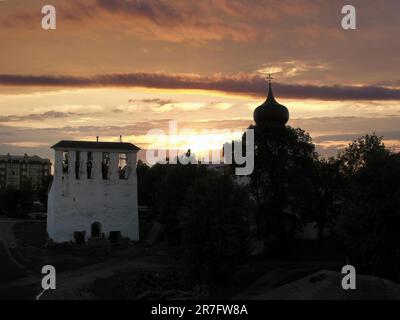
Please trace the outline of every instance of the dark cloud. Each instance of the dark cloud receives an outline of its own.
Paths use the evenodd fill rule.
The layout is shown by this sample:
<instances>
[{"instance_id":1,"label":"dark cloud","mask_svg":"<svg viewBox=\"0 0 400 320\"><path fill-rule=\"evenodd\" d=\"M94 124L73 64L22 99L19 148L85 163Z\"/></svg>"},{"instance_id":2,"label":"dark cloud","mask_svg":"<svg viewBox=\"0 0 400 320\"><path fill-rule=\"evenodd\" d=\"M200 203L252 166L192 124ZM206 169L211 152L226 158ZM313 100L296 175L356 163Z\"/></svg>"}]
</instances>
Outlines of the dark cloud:
<instances>
[{"instance_id":1,"label":"dark cloud","mask_svg":"<svg viewBox=\"0 0 400 320\"><path fill-rule=\"evenodd\" d=\"M48 76L0 74L0 84L14 86L73 87L96 87L100 86L121 87L143 87L167 89L193 89L212 90L238 94L244 94L258 96L265 96L266 86L265 79L259 76L243 75L227 77L215 76L197 76L182 74L144 73L130 73L128 74L106 74L89 77L65 76ZM400 100L400 89L389 88L377 86L323 86L290 84L274 83L274 91L282 98L305 99L332 100Z\"/></svg>"}]
</instances>

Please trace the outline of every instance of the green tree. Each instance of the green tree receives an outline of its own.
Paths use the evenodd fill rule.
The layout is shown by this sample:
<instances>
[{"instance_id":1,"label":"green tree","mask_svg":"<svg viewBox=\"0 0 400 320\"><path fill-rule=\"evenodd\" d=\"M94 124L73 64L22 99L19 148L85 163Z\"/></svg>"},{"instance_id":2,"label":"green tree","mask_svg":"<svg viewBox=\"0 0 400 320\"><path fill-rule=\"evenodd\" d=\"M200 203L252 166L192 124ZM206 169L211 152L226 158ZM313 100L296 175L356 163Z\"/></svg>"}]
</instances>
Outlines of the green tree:
<instances>
[{"instance_id":1,"label":"green tree","mask_svg":"<svg viewBox=\"0 0 400 320\"><path fill-rule=\"evenodd\" d=\"M183 243L186 259L192 268L193 274L203 281L222 281L232 276L237 265L244 260L248 252L249 228L249 211L250 205L248 191L234 183L231 175L223 174L213 171L209 171L197 179L189 189L181 213L183 217Z\"/></svg>"}]
</instances>

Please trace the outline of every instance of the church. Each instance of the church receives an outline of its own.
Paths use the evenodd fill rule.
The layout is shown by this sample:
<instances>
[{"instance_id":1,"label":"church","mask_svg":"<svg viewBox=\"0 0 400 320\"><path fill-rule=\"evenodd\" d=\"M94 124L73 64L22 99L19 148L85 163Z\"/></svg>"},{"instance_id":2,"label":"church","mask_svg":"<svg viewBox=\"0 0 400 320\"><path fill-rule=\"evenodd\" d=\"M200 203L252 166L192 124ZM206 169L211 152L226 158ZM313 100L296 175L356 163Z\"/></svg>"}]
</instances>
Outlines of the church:
<instances>
[{"instance_id":1,"label":"church","mask_svg":"<svg viewBox=\"0 0 400 320\"><path fill-rule=\"evenodd\" d=\"M89 240L109 239L112 243L122 238L127 238L131 240L139 240L138 200L137 195L137 178L136 167L138 147L130 143L99 142L97 138L97 142L81 141L61 141L52 147L55 151L55 160L54 179L48 195L47 231L50 239L56 243L73 241L77 243L84 243Z\"/></svg>"}]
</instances>

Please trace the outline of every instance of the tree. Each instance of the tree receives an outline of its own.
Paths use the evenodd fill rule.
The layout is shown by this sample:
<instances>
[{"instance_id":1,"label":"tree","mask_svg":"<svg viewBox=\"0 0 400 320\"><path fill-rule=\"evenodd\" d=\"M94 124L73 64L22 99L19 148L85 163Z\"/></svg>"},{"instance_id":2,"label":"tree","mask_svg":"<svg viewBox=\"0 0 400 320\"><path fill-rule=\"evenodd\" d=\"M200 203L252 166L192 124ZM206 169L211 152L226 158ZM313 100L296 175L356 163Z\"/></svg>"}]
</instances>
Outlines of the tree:
<instances>
[{"instance_id":1,"label":"tree","mask_svg":"<svg viewBox=\"0 0 400 320\"><path fill-rule=\"evenodd\" d=\"M47 208L47 204L48 194L49 188L53 180L53 176L50 176L43 178L42 183L37 193L37 196L41 203L44 204L44 207Z\"/></svg>"},{"instance_id":2,"label":"tree","mask_svg":"<svg viewBox=\"0 0 400 320\"><path fill-rule=\"evenodd\" d=\"M310 205L303 218L310 222L314 221L317 223L318 231L318 237L321 241L324 235L324 231L327 226L331 226L340 211L340 204L343 200L342 190L343 186L343 177L340 172L339 167L339 161L333 157L328 159L317 159L314 161L313 170L311 178L310 191L310 197L308 201Z\"/></svg>"},{"instance_id":3,"label":"tree","mask_svg":"<svg viewBox=\"0 0 400 320\"><path fill-rule=\"evenodd\" d=\"M2 203L2 207L3 211L16 216L20 216L27 212L31 210L33 206L33 201L35 197L35 193L32 184L32 180L28 179L21 182L20 189L18 189L12 185L8 185L4 191L2 196L4 199L4 203Z\"/></svg>"},{"instance_id":4,"label":"tree","mask_svg":"<svg viewBox=\"0 0 400 320\"><path fill-rule=\"evenodd\" d=\"M248 217L250 204L248 193L245 188L239 186L233 181L232 176L213 171L209 171L196 180L189 189L181 212L183 224L183 243L186 259L192 268L193 274L205 281L220 281L225 280L232 275L236 267L246 256L248 252L249 228L249 221Z\"/></svg>"},{"instance_id":5,"label":"tree","mask_svg":"<svg viewBox=\"0 0 400 320\"><path fill-rule=\"evenodd\" d=\"M156 188L154 194L154 202L159 221L163 224L168 240L171 245L179 245L181 241L181 218L179 214L185 200L187 191L195 180L205 174L207 170L204 166L189 164L185 165L179 164L173 165L163 165L164 172L156 183Z\"/></svg>"},{"instance_id":6,"label":"tree","mask_svg":"<svg viewBox=\"0 0 400 320\"><path fill-rule=\"evenodd\" d=\"M150 197L151 191L151 183L148 178L150 167L142 161L138 159L136 171L137 169L138 191L138 204L141 205L150 205L151 201Z\"/></svg>"},{"instance_id":7,"label":"tree","mask_svg":"<svg viewBox=\"0 0 400 320\"><path fill-rule=\"evenodd\" d=\"M10 212L15 214L20 203L20 192L14 186L10 185L8 185L5 190L4 195L5 193L5 203L4 207L5 211Z\"/></svg>"},{"instance_id":8,"label":"tree","mask_svg":"<svg viewBox=\"0 0 400 320\"><path fill-rule=\"evenodd\" d=\"M367 135L353 142L340 156L342 169L347 175L344 203L337 225L338 231L346 243L352 262L357 264L364 271L396 280L400 280L400 235L398 231L400 227L400 154L395 154L385 148L381 138Z\"/></svg>"},{"instance_id":9,"label":"tree","mask_svg":"<svg viewBox=\"0 0 400 320\"><path fill-rule=\"evenodd\" d=\"M309 134L300 129L296 129L286 126L255 125L249 128L254 129L255 141L254 155L255 159L255 167L251 177L251 186L257 205L258 229L267 246L272 242L285 244L289 235L294 233L295 229L301 228L299 216L304 213L308 205L307 198L309 194L310 177L314 161L317 157Z\"/></svg>"},{"instance_id":10,"label":"tree","mask_svg":"<svg viewBox=\"0 0 400 320\"><path fill-rule=\"evenodd\" d=\"M18 200L19 204L23 211L27 211L31 210L33 206L33 202L36 195L33 186L32 180L31 179L27 179L21 182L21 183Z\"/></svg>"},{"instance_id":11,"label":"tree","mask_svg":"<svg viewBox=\"0 0 400 320\"><path fill-rule=\"evenodd\" d=\"M1 190L0 188L0 215L4 214L6 209L6 199L5 190Z\"/></svg>"},{"instance_id":12,"label":"tree","mask_svg":"<svg viewBox=\"0 0 400 320\"><path fill-rule=\"evenodd\" d=\"M344 175L348 177L355 174L366 165L367 161L372 158L384 157L390 154L390 151L387 149L382 141L382 137L379 137L374 134L370 135L367 135L360 137L354 141L345 149L339 153L338 158L339 165L339 169Z\"/></svg>"}]
</instances>

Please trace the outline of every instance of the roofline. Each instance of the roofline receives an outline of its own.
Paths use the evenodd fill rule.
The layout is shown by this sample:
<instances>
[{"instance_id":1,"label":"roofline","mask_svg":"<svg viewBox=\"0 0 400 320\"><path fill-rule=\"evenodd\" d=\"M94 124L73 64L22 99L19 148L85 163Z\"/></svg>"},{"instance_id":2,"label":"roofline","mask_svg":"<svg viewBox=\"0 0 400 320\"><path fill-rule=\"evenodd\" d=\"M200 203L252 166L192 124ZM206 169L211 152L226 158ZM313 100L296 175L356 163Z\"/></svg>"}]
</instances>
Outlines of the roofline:
<instances>
[{"instance_id":1,"label":"roofline","mask_svg":"<svg viewBox=\"0 0 400 320\"><path fill-rule=\"evenodd\" d=\"M53 147L50 147L56 151L82 151L105 152L114 153L112 152L119 153L136 153L142 149L139 148L135 150L133 149L113 149L93 148L73 147L56 147L52 146Z\"/></svg>"},{"instance_id":2,"label":"roofline","mask_svg":"<svg viewBox=\"0 0 400 320\"><path fill-rule=\"evenodd\" d=\"M83 150L86 151L90 151L97 152L95 151L105 152L109 152L132 153L136 153L141 150L140 148L133 144L128 142L122 143L129 147L130 148L120 148L122 149L117 148L95 147L73 146L58 146L59 144L63 142L72 143L90 143L94 146L97 142L100 145L106 143L111 145L114 144L121 144L121 142L111 142L107 141L101 142L77 140L62 140L49 148L56 150L63 150L68 151L72 150L75 151L79 151Z\"/></svg>"}]
</instances>

